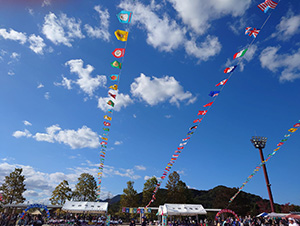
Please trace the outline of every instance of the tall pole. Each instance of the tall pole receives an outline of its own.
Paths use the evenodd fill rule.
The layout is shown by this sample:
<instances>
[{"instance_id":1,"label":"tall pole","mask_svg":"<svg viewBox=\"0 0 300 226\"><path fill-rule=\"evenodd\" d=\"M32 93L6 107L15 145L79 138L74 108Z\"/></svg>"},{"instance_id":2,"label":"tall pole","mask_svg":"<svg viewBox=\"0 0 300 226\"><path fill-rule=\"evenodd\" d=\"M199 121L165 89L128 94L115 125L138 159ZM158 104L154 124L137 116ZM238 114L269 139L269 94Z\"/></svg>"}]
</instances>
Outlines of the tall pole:
<instances>
[{"instance_id":1,"label":"tall pole","mask_svg":"<svg viewBox=\"0 0 300 226\"><path fill-rule=\"evenodd\" d=\"M260 155L261 159L262 164L263 162L262 168L263 166L264 175L267 187L270 203L272 213L273 212L275 212L274 207L274 203L272 194L271 189L271 184L270 184L267 172L266 166L264 162L264 158L262 148L259 148Z\"/></svg>"},{"instance_id":2,"label":"tall pole","mask_svg":"<svg viewBox=\"0 0 300 226\"><path fill-rule=\"evenodd\" d=\"M266 137L254 136L250 141L252 142L255 148L259 149L261 160L262 165L264 173L266 183L269 197L271 210L273 212L275 212L274 205L273 197L272 195L271 188L271 184L270 184L267 172L264 158L262 149L265 148L266 142L267 142L267 138Z\"/></svg>"}]
</instances>

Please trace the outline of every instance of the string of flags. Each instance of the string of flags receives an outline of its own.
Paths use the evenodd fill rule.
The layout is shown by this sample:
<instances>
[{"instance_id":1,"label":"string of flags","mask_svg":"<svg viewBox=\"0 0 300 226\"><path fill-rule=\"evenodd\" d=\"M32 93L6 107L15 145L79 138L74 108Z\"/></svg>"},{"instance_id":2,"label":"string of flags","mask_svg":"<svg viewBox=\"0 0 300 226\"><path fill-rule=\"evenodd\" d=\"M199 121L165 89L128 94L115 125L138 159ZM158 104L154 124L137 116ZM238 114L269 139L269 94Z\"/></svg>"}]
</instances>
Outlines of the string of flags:
<instances>
[{"instance_id":1,"label":"string of flags","mask_svg":"<svg viewBox=\"0 0 300 226\"><path fill-rule=\"evenodd\" d=\"M273 152L269 154L267 158L256 167L253 171L247 178L246 180L235 194L235 195L231 197L229 203L231 203L241 191L245 186L261 168L263 165L264 164L270 160L272 156L274 156L277 152L282 146L289 138L295 132L299 129L300 125L300 119L293 127L288 130L289 133L284 135L284 138L277 144L277 148L273 150Z\"/></svg>"},{"instance_id":2,"label":"string of flags","mask_svg":"<svg viewBox=\"0 0 300 226\"><path fill-rule=\"evenodd\" d=\"M101 150L99 155L100 159L100 163L98 169L99 169L98 173L97 196L98 199L100 199L101 185L103 173L104 163L106 155L107 147L109 138L108 138L113 117L113 110L115 106L117 97L118 90L121 73L122 68L126 49L129 31L117 30L114 33L118 41L125 42L125 48L116 48L112 53L113 57L119 60L115 60L111 63L111 67L119 69L119 73L115 74L111 74L109 77L110 81L115 83L109 87L108 95L110 99L106 102L109 108L104 116L103 129L103 133L101 137L102 141L100 143ZM132 16L132 12L122 10L117 16L118 20L123 24L130 24ZM119 62L120 58L123 62Z\"/></svg>"},{"instance_id":3,"label":"string of flags","mask_svg":"<svg viewBox=\"0 0 300 226\"><path fill-rule=\"evenodd\" d=\"M191 137L195 132L199 125L202 121L212 106L218 96L225 86L235 70L241 62L242 57L246 54L247 50L250 48L254 41L257 36L262 29L264 25L267 21L269 16L265 21L261 29L251 28L253 27L247 27L245 33L247 35L254 37L252 41L248 46L248 47L234 54L233 59L240 58L237 64L233 66L225 68L223 73L228 74L228 77L224 79L215 85L216 87L220 87L220 90L211 91L208 95L214 99L210 102L202 106L209 109L205 110L199 110L197 115L198 117L193 120L194 126L190 127L188 133L187 131L186 137L182 139L182 141L178 146L165 168L162 175L158 180L158 182L152 194L152 198L146 206L146 208L150 206L152 202L154 202L156 198L155 197L158 190L162 182L167 176L172 167L187 144ZM269 8L274 9L277 5L277 3L271 0L265 0L265 2L258 5L259 8L265 12L267 12Z\"/></svg>"},{"instance_id":4,"label":"string of flags","mask_svg":"<svg viewBox=\"0 0 300 226\"><path fill-rule=\"evenodd\" d=\"M151 208L131 208L123 207L122 210L123 213L143 213L141 214L146 213L151 213L152 209L151 211Z\"/></svg>"}]
</instances>

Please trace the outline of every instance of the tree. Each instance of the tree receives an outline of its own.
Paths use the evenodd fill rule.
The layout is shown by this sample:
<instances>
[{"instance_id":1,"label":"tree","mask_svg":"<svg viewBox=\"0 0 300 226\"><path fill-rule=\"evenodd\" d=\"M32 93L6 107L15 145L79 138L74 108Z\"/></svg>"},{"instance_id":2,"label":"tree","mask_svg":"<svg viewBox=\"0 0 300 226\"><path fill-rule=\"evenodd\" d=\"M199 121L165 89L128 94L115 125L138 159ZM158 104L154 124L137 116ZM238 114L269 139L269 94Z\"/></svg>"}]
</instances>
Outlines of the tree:
<instances>
[{"instance_id":1,"label":"tree","mask_svg":"<svg viewBox=\"0 0 300 226\"><path fill-rule=\"evenodd\" d=\"M185 183L180 180L180 178L179 174L175 171L169 175L169 179L166 185L167 189L167 201L171 203L186 203L188 199L189 190Z\"/></svg>"},{"instance_id":2,"label":"tree","mask_svg":"<svg viewBox=\"0 0 300 226\"><path fill-rule=\"evenodd\" d=\"M144 184L143 193L143 199L142 203L145 207L147 205L152 198L153 192L156 187L156 186L158 182L156 177L151 177L153 178L149 178Z\"/></svg>"},{"instance_id":3,"label":"tree","mask_svg":"<svg viewBox=\"0 0 300 226\"><path fill-rule=\"evenodd\" d=\"M49 199L52 205L58 205L56 204L62 205L67 201L65 200L70 200L72 196L72 191L70 187L69 186L68 181L64 180L54 189L54 190L50 199Z\"/></svg>"},{"instance_id":4,"label":"tree","mask_svg":"<svg viewBox=\"0 0 300 226\"><path fill-rule=\"evenodd\" d=\"M75 201L95 201L97 197L96 191L97 187L97 184L93 176L87 173L82 173L78 179L78 183L75 186L75 191L73 192L73 196L72 196Z\"/></svg>"},{"instance_id":5,"label":"tree","mask_svg":"<svg viewBox=\"0 0 300 226\"><path fill-rule=\"evenodd\" d=\"M132 181L128 181L127 184L127 188L125 188L123 189L123 193L120 198L120 203L121 207L138 207L138 195L136 190L134 190L133 186L134 182ZM129 220L129 216L131 215L131 219L133 216L134 218L136 214L130 214L127 213L125 214L126 220ZM122 215L124 215L123 212Z\"/></svg>"},{"instance_id":6,"label":"tree","mask_svg":"<svg viewBox=\"0 0 300 226\"><path fill-rule=\"evenodd\" d=\"M123 189L123 194L121 195L120 202L122 207L137 207L138 203L138 197L137 192L133 187L134 182L132 181L128 181L127 184L127 188Z\"/></svg>"},{"instance_id":7,"label":"tree","mask_svg":"<svg viewBox=\"0 0 300 226\"><path fill-rule=\"evenodd\" d=\"M10 204L14 203L15 204L22 203L26 200L23 196L23 192L27 191L26 190L24 182L26 176L22 175L21 175L23 170L21 169L23 168L14 168L16 169L12 172L11 172L9 176L5 176L5 178L4 182L0 187L0 191L2 191L3 203L6 204Z\"/></svg>"}]
</instances>

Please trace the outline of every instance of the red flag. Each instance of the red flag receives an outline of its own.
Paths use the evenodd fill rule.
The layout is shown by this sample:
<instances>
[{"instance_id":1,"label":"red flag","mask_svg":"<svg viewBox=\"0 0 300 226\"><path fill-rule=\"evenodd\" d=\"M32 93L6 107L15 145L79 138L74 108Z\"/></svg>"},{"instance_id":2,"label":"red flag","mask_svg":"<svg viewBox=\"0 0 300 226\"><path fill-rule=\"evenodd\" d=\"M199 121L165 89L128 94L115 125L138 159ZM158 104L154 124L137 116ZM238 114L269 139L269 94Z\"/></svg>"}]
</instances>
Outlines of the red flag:
<instances>
[{"instance_id":1,"label":"red flag","mask_svg":"<svg viewBox=\"0 0 300 226\"><path fill-rule=\"evenodd\" d=\"M100 155L102 157L106 157L104 155Z\"/></svg>"},{"instance_id":2,"label":"red flag","mask_svg":"<svg viewBox=\"0 0 300 226\"><path fill-rule=\"evenodd\" d=\"M212 105L214 103L212 102L209 103L205 105L203 105L203 107L207 107Z\"/></svg>"},{"instance_id":3,"label":"red flag","mask_svg":"<svg viewBox=\"0 0 300 226\"><path fill-rule=\"evenodd\" d=\"M202 121L202 117L201 119L196 119L192 122L194 123L201 122Z\"/></svg>"},{"instance_id":4,"label":"red flag","mask_svg":"<svg viewBox=\"0 0 300 226\"><path fill-rule=\"evenodd\" d=\"M300 127L300 123L298 123L294 125L295 128Z\"/></svg>"},{"instance_id":5,"label":"red flag","mask_svg":"<svg viewBox=\"0 0 300 226\"><path fill-rule=\"evenodd\" d=\"M107 145L107 142L103 141L99 144L103 145Z\"/></svg>"},{"instance_id":6,"label":"red flag","mask_svg":"<svg viewBox=\"0 0 300 226\"><path fill-rule=\"evenodd\" d=\"M182 141L186 141L191 138L189 137L182 139Z\"/></svg>"},{"instance_id":7,"label":"red flag","mask_svg":"<svg viewBox=\"0 0 300 226\"><path fill-rule=\"evenodd\" d=\"M106 126L111 126L111 123L105 121L102 123Z\"/></svg>"},{"instance_id":8,"label":"red flag","mask_svg":"<svg viewBox=\"0 0 300 226\"><path fill-rule=\"evenodd\" d=\"M109 95L115 99L116 98L116 94L112 94L111 92L108 92Z\"/></svg>"},{"instance_id":9,"label":"red flag","mask_svg":"<svg viewBox=\"0 0 300 226\"><path fill-rule=\"evenodd\" d=\"M206 115L207 111L207 110L203 111L199 111L198 114L199 115Z\"/></svg>"},{"instance_id":10,"label":"red flag","mask_svg":"<svg viewBox=\"0 0 300 226\"><path fill-rule=\"evenodd\" d=\"M180 150L184 148L185 147L177 147L178 150Z\"/></svg>"},{"instance_id":11,"label":"red flag","mask_svg":"<svg viewBox=\"0 0 300 226\"><path fill-rule=\"evenodd\" d=\"M125 49L123 48L116 48L112 53L114 57L119 58L123 57L125 53Z\"/></svg>"},{"instance_id":12,"label":"red flag","mask_svg":"<svg viewBox=\"0 0 300 226\"><path fill-rule=\"evenodd\" d=\"M217 84L216 85L216 86L225 85L227 83L228 79L224 79L226 80L223 80Z\"/></svg>"},{"instance_id":13,"label":"red flag","mask_svg":"<svg viewBox=\"0 0 300 226\"><path fill-rule=\"evenodd\" d=\"M285 143L281 142L277 144L277 146L281 146Z\"/></svg>"}]
</instances>

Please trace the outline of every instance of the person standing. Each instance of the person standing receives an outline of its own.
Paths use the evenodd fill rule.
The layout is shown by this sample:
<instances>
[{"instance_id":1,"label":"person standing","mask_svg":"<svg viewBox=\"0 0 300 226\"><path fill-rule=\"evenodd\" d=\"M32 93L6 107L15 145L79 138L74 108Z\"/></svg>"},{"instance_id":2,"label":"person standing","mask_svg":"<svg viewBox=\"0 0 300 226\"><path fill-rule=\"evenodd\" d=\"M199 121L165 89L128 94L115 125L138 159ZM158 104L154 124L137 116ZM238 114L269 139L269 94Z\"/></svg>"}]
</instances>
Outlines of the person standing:
<instances>
[{"instance_id":1,"label":"person standing","mask_svg":"<svg viewBox=\"0 0 300 226\"><path fill-rule=\"evenodd\" d=\"M288 221L289 219L289 226L299 226L293 218L289 218Z\"/></svg>"}]
</instances>

